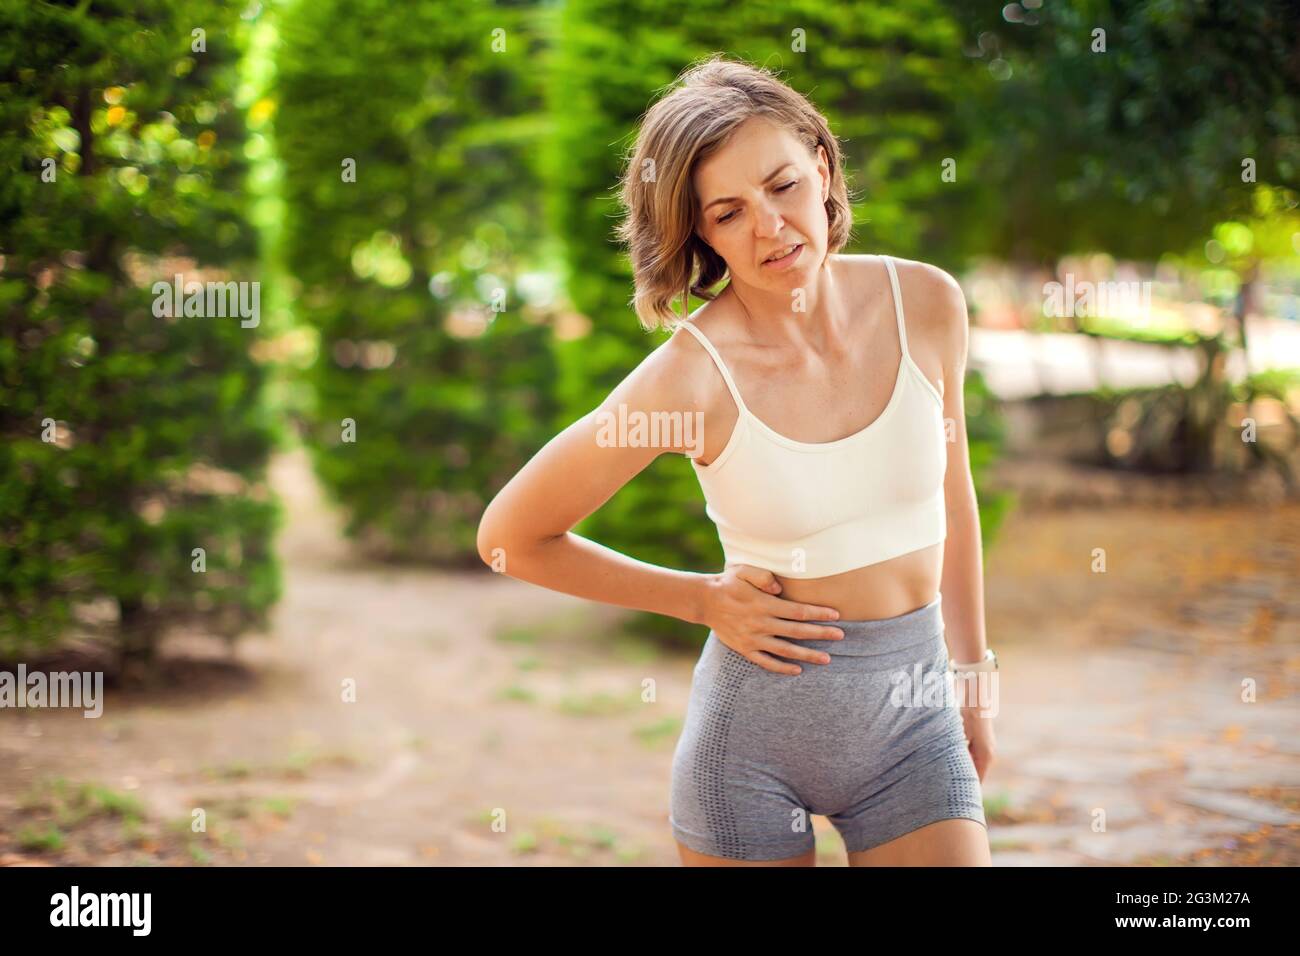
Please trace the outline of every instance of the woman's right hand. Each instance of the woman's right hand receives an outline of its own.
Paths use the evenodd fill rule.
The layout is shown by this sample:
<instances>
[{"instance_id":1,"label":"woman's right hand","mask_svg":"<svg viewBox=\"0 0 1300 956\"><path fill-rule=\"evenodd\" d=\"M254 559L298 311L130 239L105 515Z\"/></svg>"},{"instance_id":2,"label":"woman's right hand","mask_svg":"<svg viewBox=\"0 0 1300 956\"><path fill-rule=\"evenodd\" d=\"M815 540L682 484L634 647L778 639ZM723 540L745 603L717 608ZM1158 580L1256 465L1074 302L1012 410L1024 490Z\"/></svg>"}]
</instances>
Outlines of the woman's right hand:
<instances>
[{"instance_id":1,"label":"woman's right hand","mask_svg":"<svg viewBox=\"0 0 1300 956\"><path fill-rule=\"evenodd\" d=\"M782 657L822 664L829 663L829 655L777 638L781 636L805 640L836 640L844 638L840 628L806 622L838 619L839 613L833 608L790 601L779 597L781 586L773 572L744 564L728 566L724 571L710 577L702 622L709 627L720 642L753 663L775 673L794 675L801 673L801 667L772 657L777 653Z\"/></svg>"}]
</instances>

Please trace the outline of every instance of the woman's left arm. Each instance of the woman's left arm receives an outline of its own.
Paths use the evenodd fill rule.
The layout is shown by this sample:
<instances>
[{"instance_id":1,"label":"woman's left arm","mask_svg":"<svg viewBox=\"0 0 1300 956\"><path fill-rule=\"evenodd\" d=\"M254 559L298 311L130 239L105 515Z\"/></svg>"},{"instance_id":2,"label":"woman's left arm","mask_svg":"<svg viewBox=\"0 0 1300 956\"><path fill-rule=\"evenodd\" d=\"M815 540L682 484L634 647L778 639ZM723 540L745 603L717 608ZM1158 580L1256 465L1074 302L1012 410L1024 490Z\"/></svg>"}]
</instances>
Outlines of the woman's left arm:
<instances>
[{"instance_id":1,"label":"woman's left arm","mask_svg":"<svg viewBox=\"0 0 1300 956\"><path fill-rule=\"evenodd\" d=\"M978 506L971 472L964 406L964 383L969 341L969 318L962 289L955 279L936 267L926 267L926 314L931 320L932 337L942 356L943 412L947 452L945 487L947 532L940 589L946 640L951 660L959 664L980 662L984 657L986 648L983 595L983 552ZM996 694L997 672L987 672L956 679L955 685L966 735L980 780L993 760L995 746L992 721L997 705L986 699L989 686Z\"/></svg>"}]
</instances>

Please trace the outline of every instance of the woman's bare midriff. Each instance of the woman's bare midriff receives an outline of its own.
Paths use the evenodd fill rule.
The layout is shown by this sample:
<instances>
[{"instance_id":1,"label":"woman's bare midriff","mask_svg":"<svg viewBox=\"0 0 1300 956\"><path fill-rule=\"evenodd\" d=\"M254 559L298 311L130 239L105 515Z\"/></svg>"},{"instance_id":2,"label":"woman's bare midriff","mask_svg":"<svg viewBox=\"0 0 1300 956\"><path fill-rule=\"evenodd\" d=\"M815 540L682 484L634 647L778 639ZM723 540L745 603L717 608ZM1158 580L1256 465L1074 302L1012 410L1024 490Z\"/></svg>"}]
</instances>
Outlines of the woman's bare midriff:
<instances>
[{"instance_id":1,"label":"woman's bare midriff","mask_svg":"<svg viewBox=\"0 0 1300 956\"><path fill-rule=\"evenodd\" d=\"M872 620L898 616L926 605L938 595L943 567L943 541L934 545L885 561L832 576L812 579L776 576L783 587L779 597L787 600L831 607L839 611L841 620Z\"/></svg>"}]
</instances>

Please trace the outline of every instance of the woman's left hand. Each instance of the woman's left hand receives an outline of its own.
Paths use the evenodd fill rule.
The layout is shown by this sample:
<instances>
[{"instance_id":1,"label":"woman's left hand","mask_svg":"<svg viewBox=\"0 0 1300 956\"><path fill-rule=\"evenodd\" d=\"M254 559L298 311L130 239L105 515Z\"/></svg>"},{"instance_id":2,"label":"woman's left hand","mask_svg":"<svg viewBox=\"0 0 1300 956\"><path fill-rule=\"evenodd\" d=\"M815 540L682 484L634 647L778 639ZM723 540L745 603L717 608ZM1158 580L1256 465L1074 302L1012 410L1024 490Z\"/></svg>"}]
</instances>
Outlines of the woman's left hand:
<instances>
[{"instance_id":1,"label":"woman's left hand","mask_svg":"<svg viewBox=\"0 0 1300 956\"><path fill-rule=\"evenodd\" d=\"M993 719L988 710L977 703L970 706L961 706L960 711L969 749L979 778L982 784L988 768L994 760L996 745L993 727Z\"/></svg>"}]
</instances>

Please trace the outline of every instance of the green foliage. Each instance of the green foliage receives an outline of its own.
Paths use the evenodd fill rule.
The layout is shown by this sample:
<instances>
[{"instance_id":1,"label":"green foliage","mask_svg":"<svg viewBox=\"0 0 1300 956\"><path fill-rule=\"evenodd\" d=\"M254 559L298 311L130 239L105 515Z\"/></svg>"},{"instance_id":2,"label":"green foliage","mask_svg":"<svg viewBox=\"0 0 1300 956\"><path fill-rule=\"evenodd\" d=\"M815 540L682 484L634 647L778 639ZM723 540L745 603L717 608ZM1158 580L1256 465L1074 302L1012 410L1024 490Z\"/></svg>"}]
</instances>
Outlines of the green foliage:
<instances>
[{"instance_id":1,"label":"green foliage","mask_svg":"<svg viewBox=\"0 0 1300 956\"><path fill-rule=\"evenodd\" d=\"M296 3L282 21L276 135L284 170L284 260L301 283L296 314L319 331L319 356L308 373L316 404L307 438L321 480L347 515L346 532L384 556L478 563L474 537L486 501L549 437L554 371L544 313L528 301L528 258L538 255L539 190L530 175L530 152L546 124L536 86L535 10L456 0L410 5L371 0ZM343 433L348 419L355 423L355 442Z\"/></svg>"},{"instance_id":2,"label":"green foliage","mask_svg":"<svg viewBox=\"0 0 1300 956\"><path fill-rule=\"evenodd\" d=\"M997 540L1002 523L1014 505L1014 496L1007 492L995 491L989 484L988 477L1004 448L1006 423L998 409L998 400L979 371L968 370L965 384L964 399L969 457L979 510L982 543L986 553Z\"/></svg>"},{"instance_id":3,"label":"green foliage","mask_svg":"<svg viewBox=\"0 0 1300 956\"><path fill-rule=\"evenodd\" d=\"M1289 409L1300 380L1300 369L1273 369L1248 375L1240 383L1231 383L1208 370L1221 361L1227 347L1219 335L1198 340L1202 370L1194 384L1100 390L1089 396L1095 424L1094 461L1110 467L1137 472L1183 474L1216 472L1236 475L1255 468L1272 468L1282 479L1291 493L1300 488L1293 466L1296 448L1300 446L1300 419ZM1248 432L1243 424L1246 418L1254 419L1255 427ZM1262 406L1271 406L1266 418Z\"/></svg>"},{"instance_id":4,"label":"green foliage","mask_svg":"<svg viewBox=\"0 0 1300 956\"><path fill-rule=\"evenodd\" d=\"M52 644L77 618L77 605L106 598L121 612L113 635L125 653L147 653L166 624L187 621L231 637L264 621L281 585L269 548L279 512L262 479L275 433L260 401L263 372L248 354L258 332L235 317L156 317L151 303L154 280L253 280L249 260L256 246L242 209L243 118L233 104L234 71L246 27L230 4L160 0L59 4L2 0L0 9L0 388L0 653L13 654ZM191 571L193 548L206 550L206 574ZM194 29L204 29L205 52L192 51Z\"/></svg>"},{"instance_id":5,"label":"green foliage","mask_svg":"<svg viewBox=\"0 0 1300 956\"><path fill-rule=\"evenodd\" d=\"M1212 4L1197 0L1080 0L1070 3L1046 3L1025 22L1007 22L1001 5L951 4L971 37L977 37L980 60L1004 79L969 99L965 124L982 128L976 174L984 186L979 207L967 208L966 215L979 226L988 254L1046 262L1061 254L1102 248L1118 257L1149 258L1202 241L1217 221L1249 212L1255 186L1243 181L1243 160L1254 159L1256 181L1296 190L1300 185L1300 59L1295 56L1296 9L1289 0Z\"/></svg>"}]
</instances>

